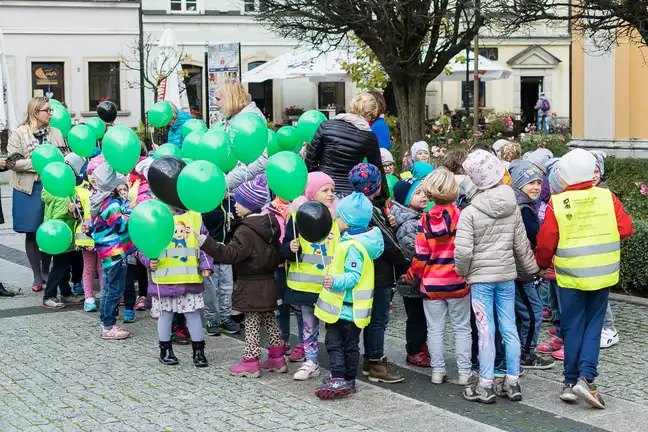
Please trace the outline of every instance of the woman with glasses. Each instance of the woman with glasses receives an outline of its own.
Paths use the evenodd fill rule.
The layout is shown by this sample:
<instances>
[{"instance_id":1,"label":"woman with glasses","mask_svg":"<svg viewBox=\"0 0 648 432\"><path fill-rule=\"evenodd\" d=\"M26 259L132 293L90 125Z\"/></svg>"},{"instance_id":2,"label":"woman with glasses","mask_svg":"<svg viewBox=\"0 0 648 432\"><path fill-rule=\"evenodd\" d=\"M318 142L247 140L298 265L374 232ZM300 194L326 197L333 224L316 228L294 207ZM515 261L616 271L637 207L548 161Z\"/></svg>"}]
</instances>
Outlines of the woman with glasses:
<instances>
[{"instance_id":1,"label":"woman with glasses","mask_svg":"<svg viewBox=\"0 0 648 432\"><path fill-rule=\"evenodd\" d=\"M25 243L25 248L33 273L32 290L36 292L41 291L48 275L51 256L41 253L36 242L36 231L43 221L44 213L44 205L41 200L42 184L32 165L31 155L37 146L46 143L59 147L61 151L66 151L65 143L60 131L50 126L52 111L48 98L42 97L35 97L28 103L26 119L14 130L9 139L7 150L16 162L7 167L12 170L11 183L13 190L12 213L13 217L14 231L26 234Z\"/></svg>"}]
</instances>

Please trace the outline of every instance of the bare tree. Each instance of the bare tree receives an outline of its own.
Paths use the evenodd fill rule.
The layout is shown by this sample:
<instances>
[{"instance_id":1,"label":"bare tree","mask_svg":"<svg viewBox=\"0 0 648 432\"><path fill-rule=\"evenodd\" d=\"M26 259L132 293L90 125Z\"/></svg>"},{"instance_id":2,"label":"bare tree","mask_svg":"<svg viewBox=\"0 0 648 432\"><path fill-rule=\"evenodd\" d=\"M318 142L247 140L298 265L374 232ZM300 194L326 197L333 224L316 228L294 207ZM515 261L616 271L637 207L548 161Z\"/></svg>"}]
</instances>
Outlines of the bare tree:
<instances>
[{"instance_id":1,"label":"bare tree","mask_svg":"<svg viewBox=\"0 0 648 432\"><path fill-rule=\"evenodd\" d=\"M128 88L137 89L144 88L152 92L155 101L157 102L158 90L162 82L176 70L183 62L189 60L182 49L176 50L158 50L153 34L149 34L141 35L128 46L128 54L121 58L121 63L126 70L142 72L139 76L143 77L143 80L138 79L133 81L127 80L126 84Z\"/></svg>"}]
</instances>

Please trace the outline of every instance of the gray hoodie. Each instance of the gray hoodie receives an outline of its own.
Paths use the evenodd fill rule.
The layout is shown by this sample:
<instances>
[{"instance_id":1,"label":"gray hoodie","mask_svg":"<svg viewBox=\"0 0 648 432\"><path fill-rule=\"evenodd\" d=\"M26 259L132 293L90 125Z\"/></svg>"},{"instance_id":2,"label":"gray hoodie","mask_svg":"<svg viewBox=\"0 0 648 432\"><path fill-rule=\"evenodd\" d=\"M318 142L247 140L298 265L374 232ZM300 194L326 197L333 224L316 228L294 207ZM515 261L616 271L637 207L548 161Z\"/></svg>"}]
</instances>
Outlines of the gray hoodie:
<instances>
[{"instance_id":1,"label":"gray hoodie","mask_svg":"<svg viewBox=\"0 0 648 432\"><path fill-rule=\"evenodd\" d=\"M490 283L512 281L517 278L516 261L522 274L536 274L539 270L529 243L513 189L507 185L503 185L483 191L474 196L470 205L462 211L458 223L455 244L455 258L456 272L470 283Z\"/></svg>"}]
</instances>

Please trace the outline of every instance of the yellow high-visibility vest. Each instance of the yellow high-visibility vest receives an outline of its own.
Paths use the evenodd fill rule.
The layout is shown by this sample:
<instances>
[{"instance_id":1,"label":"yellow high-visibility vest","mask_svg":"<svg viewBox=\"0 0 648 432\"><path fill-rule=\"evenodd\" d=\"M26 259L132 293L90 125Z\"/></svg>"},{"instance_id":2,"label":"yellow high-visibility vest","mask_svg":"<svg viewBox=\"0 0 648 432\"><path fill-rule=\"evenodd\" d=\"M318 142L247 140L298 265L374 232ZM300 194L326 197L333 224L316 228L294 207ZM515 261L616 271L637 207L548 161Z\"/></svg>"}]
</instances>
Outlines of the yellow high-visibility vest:
<instances>
[{"instance_id":1,"label":"yellow high-visibility vest","mask_svg":"<svg viewBox=\"0 0 648 432\"><path fill-rule=\"evenodd\" d=\"M94 247L95 243L91 236L88 235L82 231L82 224L86 224L89 228L92 224L90 202L91 191L89 190L82 184L82 185L76 187L76 191L82 207L82 212L83 220L77 224L75 231L75 245L82 247Z\"/></svg>"},{"instance_id":2,"label":"yellow high-visibility vest","mask_svg":"<svg viewBox=\"0 0 648 432\"><path fill-rule=\"evenodd\" d=\"M323 242L317 243L308 242L299 234L298 239L301 249L301 255L299 263L287 262L288 266L287 271L287 285L292 289L296 291L315 293L320 293L323 284L323 280L327 266L332 262L333 257L333 253L340 237L340 233L338 225L334 220L330 234Z\"/></svg>"},{"instance_id":3,"label":"yellow high-visibility vest","mask_svg":"<svg viewBox=\"0 0 648 432\"><path fill-rule=\"evenodd\" d=\"M352 295L353 297L353 312L354 322L358 328L365 328L370 323L373 301L374 277L374 264L368 253L362 244L355 240L350 240L339 243L335 250L333 262L330 268L330 274L335 275L344 274L344 264L349 247L354 246L360 251L364 259L361 277L358 283L353 289ZM314 314L321 320L327 323L334 323L338 321L340 317L344 303L345 292L332 289L322 289L315 306L315 310Z\"/></svg>"},{"instance_id":4,"label":"yellow high-visibility vest","mask_svg":"<svg viewBox=\"0 0 648 432\"><path fill-rule=\"evenodd\" d=\"M181 215L174 215L174 235L168 247L157 260L159 260L158 269L152 273L152 279L155 283L162 284L172 284L199 283L203 282L202 274L199 268L199 256L200 250L196 236L194 232L199 233L202 225L202 217L200 213L189 211Z\"/></svg>"},{"instance_id":5,"label":"yellow high-visibility vest","mask_svg":"<svg viewBox=\"0 0 648 432\"><path fill-rule=\"evenodd\" d=\"M559 241L554 260L557 282L560 287L584 290L596 290L610 287L619 282L620 256L620 238L612 196L609 190L594 187L589 189L566 191L552 198L554 210L559 229Z\"/></svg>"}]
</instances>

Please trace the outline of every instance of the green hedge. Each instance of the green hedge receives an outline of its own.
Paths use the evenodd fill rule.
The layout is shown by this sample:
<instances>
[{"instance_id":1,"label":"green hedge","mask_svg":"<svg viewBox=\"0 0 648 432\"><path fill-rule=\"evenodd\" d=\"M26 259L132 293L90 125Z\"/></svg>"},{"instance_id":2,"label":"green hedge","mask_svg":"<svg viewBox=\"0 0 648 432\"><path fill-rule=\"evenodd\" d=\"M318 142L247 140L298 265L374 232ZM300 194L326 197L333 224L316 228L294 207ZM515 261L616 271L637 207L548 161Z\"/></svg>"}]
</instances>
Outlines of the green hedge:
<instances>
[{"instance_id":1,"label":"green hedge","mask_svg":"<svg viewBox=\"0 0 648 432\"><path fill-rule=\"evenodd\" d=\"M648 196L642 195L640 187L641 183L648 183L648 159L623 158L607 157L605 165L605 175L606 181L610 188L622 202L626 211L632 216L635 221L640 219L644 220L648 218Z\"/></svg>"},{"instance_id":2,"label":"green hedge","mask_svg":"<svg viewBox=\"0 0 648 432\"><path fill-rule=\"evenodd\" d=\"M622 242L621 257L621 270L619 287L625 292L645 297L648 296L648 278L646 272L646 263L648 263L648 221L634 219L635 234Z\"/></svg>"}]
</instances>

